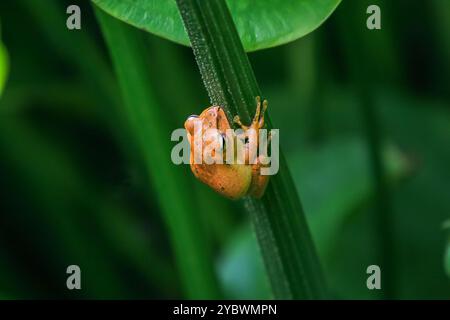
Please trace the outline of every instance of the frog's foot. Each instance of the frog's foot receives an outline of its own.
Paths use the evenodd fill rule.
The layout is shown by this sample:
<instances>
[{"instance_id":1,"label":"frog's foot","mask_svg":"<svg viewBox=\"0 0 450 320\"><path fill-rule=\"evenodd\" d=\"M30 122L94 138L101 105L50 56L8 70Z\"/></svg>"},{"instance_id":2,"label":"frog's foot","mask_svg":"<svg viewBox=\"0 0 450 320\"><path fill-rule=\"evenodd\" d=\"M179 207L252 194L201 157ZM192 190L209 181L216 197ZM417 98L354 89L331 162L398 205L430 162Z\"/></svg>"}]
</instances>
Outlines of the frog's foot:
<instances>
[{"instance_id":1,"label":"frog's foot","mask_svg":"<svg viewBox=\"0 0 450 320\"><path fill-rule=\"evenodd\" d=\"M241 121L239 116L237 115L236 115L233 120L233 122L240 126L244 131L248 130L249 127L244 125Z\"/></svg>"},{"instance_id":2,"label":"frog's foot","mask_svg":"<svg viewBox=\"0 0 450 320\"><path fill-rule=\"evenodd\" d=\"M241 121L239 116L237 115L234 117L233 122L239 125L242 129L247 130L251 127L257 129L261 129L264 125L264 115L267 109L268 105L268 100L264 100L261 104L261 97L257 95L256 100L256 110L251 126L245 126Z\"/></svg>"}]
</instances>

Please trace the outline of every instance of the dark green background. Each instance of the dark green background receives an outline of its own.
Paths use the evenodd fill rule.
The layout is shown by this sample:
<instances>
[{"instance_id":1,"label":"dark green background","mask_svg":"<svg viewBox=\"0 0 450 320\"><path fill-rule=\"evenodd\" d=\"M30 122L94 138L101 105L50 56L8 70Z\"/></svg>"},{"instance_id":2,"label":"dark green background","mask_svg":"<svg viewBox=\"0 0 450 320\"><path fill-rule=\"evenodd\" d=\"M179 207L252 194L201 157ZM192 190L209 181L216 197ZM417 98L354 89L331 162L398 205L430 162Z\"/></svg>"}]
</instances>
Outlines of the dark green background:
<instances>
[{"instance_id":1,"label":"dark green background","mask_svg":"<svg viewBox=\"0 0 450 320\"><path fill-rule=\"evenodd\" d=\"M366 266L379 263L383 253L387 263L392 298L450 298L450 279L445 275L444 254L448 239L443 224L450 216L450 2L446 0L382 1L344 0L326 23L308 36L287 45L250 54L250 59L263 92L270 102L269 111L275 127L280 129L281 143L307 214L333 298L382 298L384 293L366 289ZM153 187L147 179L141 155L121 113L122 100L106 48L89 1L78 1L82 11L82 31L68 31L65 26L67 1L0 1L2 39L10 55L10 74L0 105L0 298L183 298L184 294L165 223L160 214ZM210 251L219 280L222 298L270 298L257 247L246 217L238 204L224 200L193 179L186 192L202 213L198 230L208 240L203 249ZM186 117L205 108L208 102L191 50L148 34L141 34L145 39L151 78L148 84L166 115L169 129L181 127ZM377 132L386 170L387 186L381 206L368 144L373 130ZM382 31L369 31L366 27L366 7L376 3L382 7ZM82 291L66 290L66 267L72 264L80 265L82 272ZM387 207L389 211L387 226L377 226L377 215ZM192 175L188 167L173 165L173 169ZM368 117L364 108L368 100L374 113ZM196 197L192 189L197 190L208 197ZM384 231L391 240L386 248Z\"/></svg>"}]
</instances>

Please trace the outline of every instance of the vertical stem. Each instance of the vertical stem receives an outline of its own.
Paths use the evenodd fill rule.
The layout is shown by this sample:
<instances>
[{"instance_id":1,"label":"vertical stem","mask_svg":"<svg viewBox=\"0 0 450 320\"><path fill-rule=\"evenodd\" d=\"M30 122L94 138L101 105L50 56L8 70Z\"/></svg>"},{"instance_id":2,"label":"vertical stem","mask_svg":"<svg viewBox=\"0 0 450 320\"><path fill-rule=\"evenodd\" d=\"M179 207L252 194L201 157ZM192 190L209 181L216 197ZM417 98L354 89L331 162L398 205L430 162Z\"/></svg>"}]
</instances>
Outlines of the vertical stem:
<instances>
[{"instance_id":1,"label":"vertical stem","mask_svg":"<svg viewBox=\"0 0 450 320\"><path fill-rule=\"evenodd\" d=\"M277 175L272 177L264 197L260 200L247 198L243 201L246 211L250 214L275 297L282 299L316 299L325 297L324 283L320 264L307 225L302 206L283 156L280 150L280 169ZM229 119L238 114L244 123L249 122L255 109L255 97L260 95L260 91L247 56L244 50L231 16L224 0L177 0L178 7L193 48L198 65L212 104L219 105L224 108ZM273 128L267 118L268 128Z\"/></svg>"}]
</instances>

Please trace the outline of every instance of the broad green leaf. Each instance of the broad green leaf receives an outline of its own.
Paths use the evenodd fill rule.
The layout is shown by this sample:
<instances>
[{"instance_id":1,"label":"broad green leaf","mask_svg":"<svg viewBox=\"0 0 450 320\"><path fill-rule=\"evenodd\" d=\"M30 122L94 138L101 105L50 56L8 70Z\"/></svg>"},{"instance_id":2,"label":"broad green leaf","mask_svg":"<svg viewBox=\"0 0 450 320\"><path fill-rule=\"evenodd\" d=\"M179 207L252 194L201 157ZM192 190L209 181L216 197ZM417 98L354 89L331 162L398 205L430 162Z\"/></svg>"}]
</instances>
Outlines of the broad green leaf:
<instances>
[{"instance_id":1,"label":"broad green leaf","mask_svg":"<svg viewBox=\"0 0 450 320\"><path fill-rule=\"evenodd\" d=\"M257 0L228 0L227 3L236 25L242 42L246 51L252 51L277 46L297 39L311 32L322 24L342 0ZM185 31L174 0L91 0L98 6L113 16L134 26L181 44L186 45L191 44Z\"/></svg>"}]
</instances>

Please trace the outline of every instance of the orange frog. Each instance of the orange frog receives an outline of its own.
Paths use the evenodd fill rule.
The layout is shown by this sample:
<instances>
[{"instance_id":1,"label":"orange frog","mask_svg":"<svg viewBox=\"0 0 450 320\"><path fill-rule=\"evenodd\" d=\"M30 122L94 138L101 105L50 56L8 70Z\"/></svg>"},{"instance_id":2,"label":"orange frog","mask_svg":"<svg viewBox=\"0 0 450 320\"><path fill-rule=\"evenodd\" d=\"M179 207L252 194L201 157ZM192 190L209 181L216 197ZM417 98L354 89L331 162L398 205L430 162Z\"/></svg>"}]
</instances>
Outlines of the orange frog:
<instances>
[{"instance_id":1,"label":"orange frog","mask_svg":"<svg viewBox=\"0 0 450 320\"><path fill-rule=\"evenodd\" d=\"M223 109L219 106L212 106L206 109L198 116L194 115L189 117L184 123L191 149L190 158L190 165L193 173L198 179L209 186L217 192L231 199L238 199L248 195L258 198L262 197L269 180L269 175L261 175L260 168L264 166L261 162L263 155L256 156L255 161L249 162L249 155L251 148L258 151L259 135L259 131L264 125L264 113L267 108L267 100L263 101L261 111L261 100L259 96L256 99L257 104L256 113L250 126L244 126L237 115L233 120L243 129L243 136L230 131L231 127ZM236 160L236 153L233 148L233 156L235 161L231 161L225 160L226 148L230 144L237 145L236 140L242 138L244 149L244 160L240 162ZM202 150L209 147L213 147L213 149L223 151L218 155L223 157L222 163L205 163L205 161L196 161L196 159L203 160ZM248 135L251 131L254 138L249 139Z\"/></svg>"}]
</instances>

